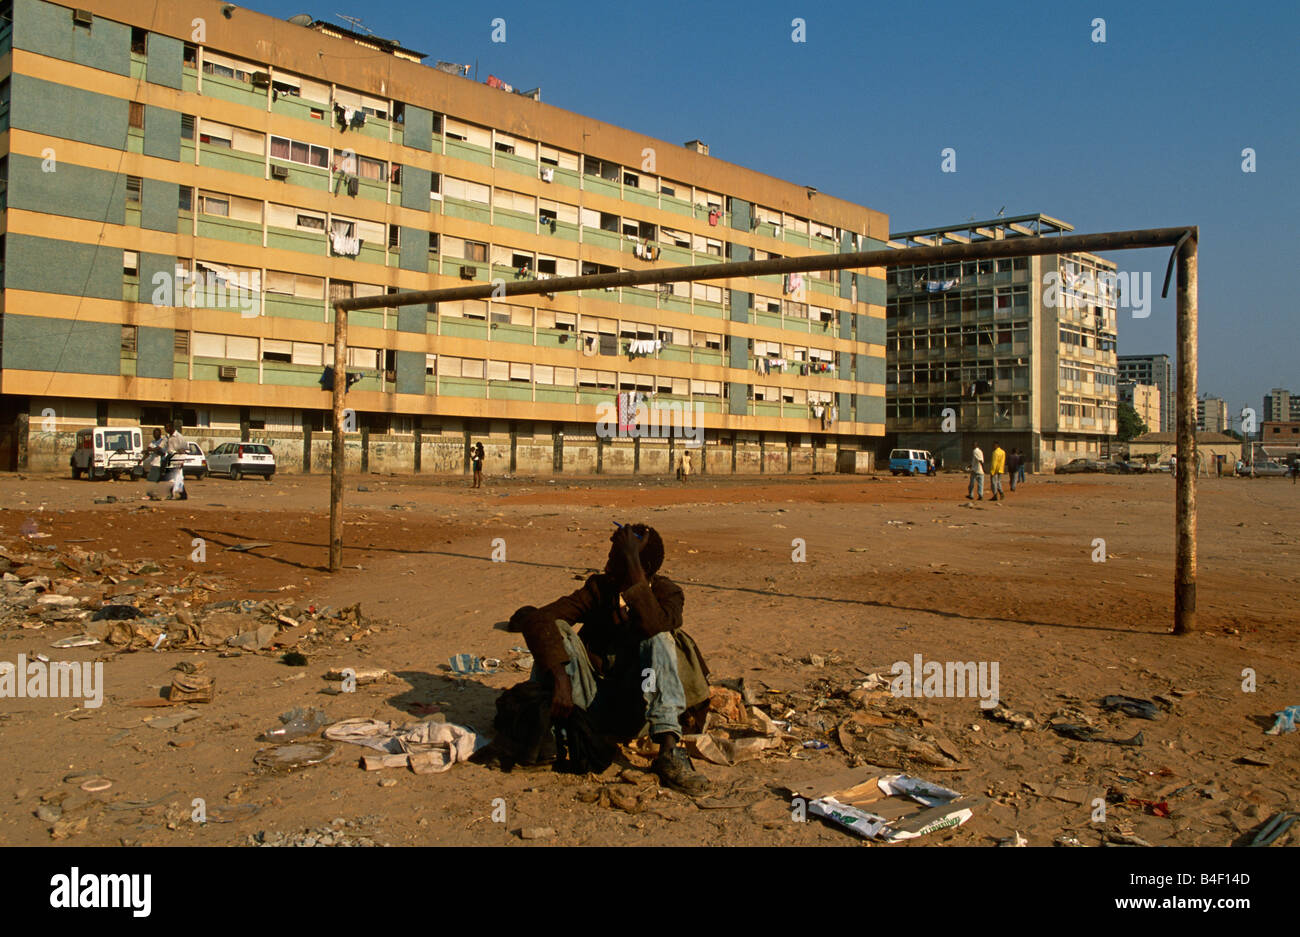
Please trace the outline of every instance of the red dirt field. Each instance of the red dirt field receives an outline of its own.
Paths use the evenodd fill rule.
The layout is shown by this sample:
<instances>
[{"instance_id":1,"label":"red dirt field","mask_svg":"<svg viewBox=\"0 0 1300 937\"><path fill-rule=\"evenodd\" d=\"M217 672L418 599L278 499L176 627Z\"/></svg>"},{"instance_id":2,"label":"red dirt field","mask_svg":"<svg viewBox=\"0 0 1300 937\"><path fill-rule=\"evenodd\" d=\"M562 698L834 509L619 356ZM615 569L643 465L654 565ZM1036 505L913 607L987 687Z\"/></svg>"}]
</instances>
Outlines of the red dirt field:
<instances>
[{"instance_id":1,"label":"red dirt field","mask_svg":"<svg viewBox=\"0 0 1300 937\"><path fill-rule=\"evenodd\" d=\"M0 844L245 844L253 834L300 833L338 820L384 844L521 844L520 829L550 827L557 844L855 844L861 841L820 821L794 822L786 789L859 763L864 777L897 771L883 755L901 738L939 745L946 757L938 763L905 762L908 772L984 799L967 824L914 840L914 845L987 845L1018 833L1037 846L1071 835L1087 846L1130 832L1153 844L1227 845L1300 797L1300 733L1264 735L1275 711L1300 702L1297 606L1300 489L1284 479L1201 479L1199 633L1172 637L1173 491L1169 476L1033 476L1003 503L967 503L965 476L914 479L852 476L672 480L622 478L492 479L478 492L458 478L359 476L348 479L345 570L327 573L328 477L192 481L189 502L143 502L145 484L0 475L0 548L15 554L74 547L161 565L161 584L198 572L226 583L207 600L267 598L335 608L360 604L373 626L354 640L314 642L305 667L288 667L270 650L220 658L215 650L50 649L52 641L84 630L78 622L36 623L21 613L0 622L0 662L41 653L58 660L104 661L105 701L97 710L68 699L0 699L0 732L11 764L0 794ZM490 735L496 693L527 675L513 672L456 679L446 661L460 651L509 661L520 637L492 628L522 604L541 604L569 591L603 561L613 523L640 520L659 528L668 550L663 572L686 589L685 620L717 679L743 678L808 739L828 740L828 748L774 751L732 767L700 763L718 795L702 802L658 790L637 756L596 778L457 765L444 774L361 770L350 744L324 763L281 774L254 765L258 735L294 706L318 706L334 721L355 716L413 722L428 706ZM1001 703L1035 719L1027 732L991 720L973 698L877 698L855 756L835 730L856 708L842 693L916 654L933 661L997 662ZM177 662L201 660L216 681L216 698L174 729L144 723L165 710L128 706L170 684ZM1101 711L1096 701L1109 694L1164 698L1169 708L1154 722ZM327 669L385 667L394 677L345 695L325 695ZM1141 748L1068 739L1046 727L1050 718L1088 719L1107 737L1145 736ZM191 823L193 799L215 806L248 805L229 822ZM111 789L86 795L70 778L88 771L111 779ZM89 607L135 588L121 583L95 587ZM59 805L64 825L36 816L44 800ZM589 802L597 785L638 796L607 798ZM224 548L248 540L271 544L241 554ZM191 561L194 537L205 542L205 562ZM806 562L791 561L796 537L805 544ZM504 540L505 562L491 561L496 539ZM1096 798L1107 800L1105 820L1096 819Z\"/></svg>"}]
</instances>

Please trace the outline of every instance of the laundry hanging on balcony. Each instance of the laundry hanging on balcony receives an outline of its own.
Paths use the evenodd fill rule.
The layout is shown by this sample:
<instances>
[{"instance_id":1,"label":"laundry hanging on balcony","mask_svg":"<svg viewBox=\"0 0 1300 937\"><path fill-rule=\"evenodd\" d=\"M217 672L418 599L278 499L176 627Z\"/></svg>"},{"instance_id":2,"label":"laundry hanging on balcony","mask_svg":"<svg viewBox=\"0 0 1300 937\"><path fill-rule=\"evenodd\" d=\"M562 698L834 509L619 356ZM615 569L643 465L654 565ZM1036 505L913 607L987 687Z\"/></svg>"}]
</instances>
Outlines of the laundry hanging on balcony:
<instances>
[{"instance_id":1,"label":"laundry hanging on balcony","mask_svg":"<svg viewBox=\"0 0 1300 937\"><path fill-rule=\"evenodd\" d=\"M331 247L336 255L349 256L354 257L358 256L362 240L354 236L350 236L343 232L336 231L331 234Z\"/></svg>"},{"instance_id":2,"label":"laundry hanging on balcony","mask_svg":"<svg viewBox=\"0 0 1300 937\"><path fill-rule=\"evenodd\" d=\"M638 356L646 356L655 354L661 350L663 342L658 339L637 339L628 341L628 353L630 357Z\"/></svg>"}]
</instances>

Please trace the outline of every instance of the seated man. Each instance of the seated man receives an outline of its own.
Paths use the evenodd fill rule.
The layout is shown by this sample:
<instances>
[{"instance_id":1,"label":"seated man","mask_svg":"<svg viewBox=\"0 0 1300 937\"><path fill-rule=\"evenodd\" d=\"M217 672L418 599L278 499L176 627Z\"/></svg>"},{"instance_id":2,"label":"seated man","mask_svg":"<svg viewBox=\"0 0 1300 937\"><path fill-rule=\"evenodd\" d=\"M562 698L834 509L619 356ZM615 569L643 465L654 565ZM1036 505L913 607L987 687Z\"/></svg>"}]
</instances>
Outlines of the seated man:
<instances>
[{"instance_id":1,"label":"seated man","mask_svg":"<svg viewBox=\"0 0 1300 937\"><path fill-rule=\"evenodd\" d=\"M550 692L552 718L563 721L577 708L583 710L596 732L623 741L649 733L660 746L652 768L666 786L694 796L706 791L709 783L678 744L684 731L701 731L709 700L708 671L693 640L681 629L684 598L681 588L658 572L665 555L659 532L643 524L622 526L614 533L604 573L591 576L582 588L539 609L528 605L513 613L509 630L522 632L535 661L531 681Z\"/></svg>"}]
</instances>

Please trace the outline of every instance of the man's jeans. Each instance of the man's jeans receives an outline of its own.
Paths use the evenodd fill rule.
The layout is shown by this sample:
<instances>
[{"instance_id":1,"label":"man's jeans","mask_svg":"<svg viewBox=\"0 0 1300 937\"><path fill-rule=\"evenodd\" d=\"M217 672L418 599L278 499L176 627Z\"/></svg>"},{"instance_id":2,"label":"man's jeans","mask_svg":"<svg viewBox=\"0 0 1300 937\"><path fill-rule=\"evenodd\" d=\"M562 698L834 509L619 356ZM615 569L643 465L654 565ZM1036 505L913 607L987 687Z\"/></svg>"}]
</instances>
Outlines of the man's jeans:
<instances>
[{"instance_id":1,"label":"man's jeans","mask_svg":"<svg viewBox=\"0 0 1300 937\"><path fill-rule=\"evenodd\" d=\"M1011 492L1016 490L1018 470L1011 470L1008 474Z\"/></svg>"},{"instance_id":2,"label":"man's jeans","mask_svg":"<svg viewBox=\"0 0 1300 937\"><path fill-rule=\"evenodd\" d=\"M994 497L1004 497L1005 493L1002 486L1001 473L993 473L990 477L990 494Z\"/></svg>"},{"instance_id":3,"label":"man's jeans","mask_svg":"<svg viewBox=\"0 0 1300 937\"><path fill-rule=\"evenodd\" d=\"M984 490L984 473L971 472L968 487L968 498L977 491L979 497L982 498Z\"/></svg>"},{"instance_id":4,"label":"man's jeans","mask_svg":"<svg viewBox=\"0 0 1300 937\"><path fill-rule=\"evenodd\" d=\"M632 676L638 678L650 735L669 733L682 735L681 716L686 707L685 693L680 678L677 646L671 632L662 632L637 644L639 669ZM620 722L619 716L628 709L630 702L619 690L630 685L625 681L614 679L598 679L582 640L569 623L557 619L555 623L560 632L569 659L564 668L571 681L574 705L587 711L599 727ZM538 682L543 676L535 664L530 678Z\"/></svg>"},{"instance_id":5,"label":"man's jeans","mask_svg":"<svg viewBox=\"0 0 1300 937\"><path fill-rule=\"evenodd\" d=\"M1025 476L1026 472L1024 463L1022 462L1017 469L1018 481L1023 484L1025 481Z\"/></svg>"}]
</instances>

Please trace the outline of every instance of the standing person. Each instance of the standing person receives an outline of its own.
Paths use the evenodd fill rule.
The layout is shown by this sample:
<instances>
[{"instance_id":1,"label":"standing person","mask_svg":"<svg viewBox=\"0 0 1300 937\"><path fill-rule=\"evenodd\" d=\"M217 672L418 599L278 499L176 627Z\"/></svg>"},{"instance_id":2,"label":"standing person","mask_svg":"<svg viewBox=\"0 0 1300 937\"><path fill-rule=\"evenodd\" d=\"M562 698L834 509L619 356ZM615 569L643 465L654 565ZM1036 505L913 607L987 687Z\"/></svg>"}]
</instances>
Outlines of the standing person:
<instances>
[{"instance_id":1,"label":"standing person","mask_svg":"<svg viewBox=\"0 0 1300 937\"><path fill-rule=\"evenodd\" d=\"M990 482L991 500L1005 500L1005 493L1003 489L1001 477L1006 468L1006 453L995 441L990 470Z\"/></svg>"},{"instance_id":2,"label":"standing person","mask_svg":"<svg viewBox=\"0 0 1300 937\"><path fill-rule=\"evenodd\" d=\"M153 484L161 479L161 464L165 451L165 442L160 428L154 428L152 432L152 440L145 450L143 465L146 481Z\"/></svg>"},{"instance_id":3,"label":"standing person","mask_svg":"<svg viewBox=\"0 0 1300 937\"><path fill-rule=\"evenodd\" d=\"M977 444L973 449L970 474L968 485L968 500L983 500L984 480L984 454ZM978 491L978 498L972 498L972 493Z\"/></svg>"},{"instance_id":4,"label":"standing person","mask_svg":"<svg viewBox=\"0 0 1300 937\"><path fill-rule=\"evenodd\" d=\"M1176 479L1177 459L1177 454L1172 454L1169 461L1171 478Z\"/></svg>"},{"instance_id":5,"label":"standing person","mask_svg":"<svg viewBox=\"0 0 1300 937\"><path fill-rule=\"evenodd\" d=\"M477 442L471 450L471 455L473 474L473 488L481 488L483 479L482 469L485 456L485 452L482 442Z\"/></svg>"},{"instance_id":6,"label":"standing person","mask_svg":"<svg viewBox=\"0 0 1300 937\"><path fill-rule=\"evenodd\" d=\"M1017 474L1019 466L1020 457L1018 448L1014 448L1007 458L1007 469L1010 485L1010 490L1015 492L1017 483Z\"/></svg>"},{"instance_id":7,"label":"standing person","mask_svg":"<svg viewBox=\"0 0 1300 937\"><path fill-rule=\"evenodd\" d=\"M1017 468L1018 481L1022 484L1025 482L1025 464L1027 460L1027 455L1023 453L1017 448L1016 451L1018 455Z\"/></svg>"},{"instance_id":8,"label":"standing person","mask_svg":"<svg viewBox=\"0 0 1300 937\"><path fill-rule=\"evenodd\" d=\"M683 482L688 481L692 471L692 460L689 450L684 450L682 455L681 468Z\"/></svg>"},{"instance_id":9,"label":"standing person","mask_svg":"<svg viewBox=\"0 0 1300 937\"><path fill-rule=\"evenodd\" d=\"M928 462L927 474L932 477L936 476L937 472L937 464L934 456L930 455Z\"/></svg>"},{"instance_id":10,"label":"standing person","mask_svg":"<svg viewBox=\"0 0 1300 937\"><path fill-rule=\"evenodd\" d=\"M1300 475L1300 461L1293 461L1290 465L1289 473L1294 486L1297 480L1297 476Z\"/></svg>"},{"instance_id":11,"label":"standing person","mask_svg":"<svg viewBox=\"0 0 1300 937\"><path fill-rule=\"evenodd\" d=\"M188 444L181 432L181 422L171 421L166 424L167 436L165 443L165 452L167 457L164 463L167 473L167 478L173 488L168 496L168 500L188 500L188 495L185 489L182 455L187 451Z\"/></svg>"}]
</instances>

